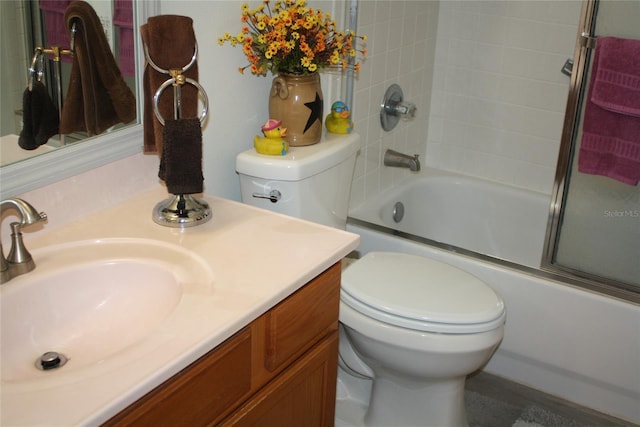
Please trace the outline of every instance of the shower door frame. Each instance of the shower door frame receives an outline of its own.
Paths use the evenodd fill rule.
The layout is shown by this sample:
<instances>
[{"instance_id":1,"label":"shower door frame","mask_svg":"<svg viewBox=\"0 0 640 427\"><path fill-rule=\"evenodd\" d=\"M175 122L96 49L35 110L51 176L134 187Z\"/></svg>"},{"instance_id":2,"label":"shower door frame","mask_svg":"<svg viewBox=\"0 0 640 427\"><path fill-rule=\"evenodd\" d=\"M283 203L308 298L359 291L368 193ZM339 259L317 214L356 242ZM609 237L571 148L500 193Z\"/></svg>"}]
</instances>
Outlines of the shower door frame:
<instances>
[{"instance_id":1,"label":"shower door frame","mask_svg":"<svg viewBox=\"0 0 640 427\"><path fill-rule=\"evenodd\" d=\"M557 248L565 203L568 192L569 179L574 157L582 107L587 88L586 78L593 49L594 33L599 0L584 0L582 7L573 61L574 61L565 114L565 118L551 200L541 266L543 270L562 277L564 281L577 286L635 303L640 303L640 289L632 285L564 266L555 262Z\"/></svg>"}]
</instances>

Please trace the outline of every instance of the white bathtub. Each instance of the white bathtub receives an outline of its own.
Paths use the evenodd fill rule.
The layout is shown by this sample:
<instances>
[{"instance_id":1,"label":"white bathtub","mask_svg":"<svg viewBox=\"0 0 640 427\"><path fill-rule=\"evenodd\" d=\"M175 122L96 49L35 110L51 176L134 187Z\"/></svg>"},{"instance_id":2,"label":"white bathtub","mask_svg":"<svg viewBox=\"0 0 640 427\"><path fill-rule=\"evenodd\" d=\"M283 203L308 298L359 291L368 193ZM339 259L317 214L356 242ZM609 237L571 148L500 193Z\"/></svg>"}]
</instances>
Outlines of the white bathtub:
<instances>
[{"instance_id":1,"label":"white bathtub","mask_svg":"<svg viewBox=\"0 0 640 427\"><path fill-rule=\"evenodd\" d=\"M545 278L529 268L524 271L504 263L493 262L485 257L476 257L466 249L535 268L540 264L548 210L549 196L444 172L426 170L417 178L386 192L350 213L352 217L401 230L400 236L350 220L348 229L361 235L360 251L386 250L418 254L456 266L477 276L497 291L505 301L508 313L504 341L484 370L595 409L640 424L640 306L587 291ZM405 209L404 219L397 225L392 219L394 204L401 200ZM425 239L452 245L464 249L458 252L435 246ZM419 242L412 241L410 234L424 238Z\"/></svg>"}]
</instances>

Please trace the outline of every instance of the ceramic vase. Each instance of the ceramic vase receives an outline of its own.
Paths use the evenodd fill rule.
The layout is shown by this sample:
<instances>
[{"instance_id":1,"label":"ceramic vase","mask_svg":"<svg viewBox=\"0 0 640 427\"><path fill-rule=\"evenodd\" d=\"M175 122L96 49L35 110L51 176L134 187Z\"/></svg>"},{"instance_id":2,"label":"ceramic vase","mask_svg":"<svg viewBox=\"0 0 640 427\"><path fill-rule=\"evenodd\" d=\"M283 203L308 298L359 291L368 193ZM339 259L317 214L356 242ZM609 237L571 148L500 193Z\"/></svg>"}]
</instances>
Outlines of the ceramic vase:
<instances>
[{"instance_id":1,"label":"ceramic vase","mask_svg":"<svg viewBox=\"0 0 640 427\"><path fill-rule=\"evenodd\" d=\"M313 73L308 75L288 73L281 73L273 79L269 102L269 118L283 121L282 124L287 130L285 138L290 146L302 146L311 145L319 142L321 138L323 110L323 98L319 73Z\"/></svg>"}]
</instances>

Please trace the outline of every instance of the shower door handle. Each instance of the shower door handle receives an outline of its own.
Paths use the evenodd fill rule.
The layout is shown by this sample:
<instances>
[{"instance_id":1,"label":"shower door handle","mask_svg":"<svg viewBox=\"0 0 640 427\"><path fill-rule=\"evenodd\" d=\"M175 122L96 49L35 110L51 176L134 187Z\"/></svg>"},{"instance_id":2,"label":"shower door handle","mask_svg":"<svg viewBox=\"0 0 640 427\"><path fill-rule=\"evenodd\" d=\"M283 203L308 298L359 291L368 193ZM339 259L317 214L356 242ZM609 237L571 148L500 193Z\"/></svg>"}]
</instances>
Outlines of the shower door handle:
<instances>
[{"instance_id":1,"label":"shower door handle","mask_svg":"<svg viewBox=\"0 0 640 427\"><path fill-rule=\"evenodd\" d=\"M573 60L569 58L569 59L566 60L561 70L562 73L570 77L572 74L572 73L574 62Z\"/></svg>"}]
</instances>

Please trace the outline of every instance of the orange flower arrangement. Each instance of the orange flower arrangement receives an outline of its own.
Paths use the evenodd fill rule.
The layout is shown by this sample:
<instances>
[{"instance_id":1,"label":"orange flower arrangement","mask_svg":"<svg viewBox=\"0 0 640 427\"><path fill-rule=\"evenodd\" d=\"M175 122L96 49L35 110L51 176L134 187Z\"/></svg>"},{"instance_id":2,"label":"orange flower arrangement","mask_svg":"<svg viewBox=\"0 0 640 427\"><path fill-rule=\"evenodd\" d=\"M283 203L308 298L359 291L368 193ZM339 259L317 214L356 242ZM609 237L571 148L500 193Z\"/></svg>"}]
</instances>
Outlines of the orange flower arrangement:
<instances>
[{"instance_id":1,"label":"orange flower arrangement","mask_svg":"<svg viewBox=\"0 0 640 427\"><path fill-rule=\"evenodd\" d=\"M252 74L265 76L269 70L274 74L281 72L309 74L327 67L340 67L344 69L351 66L357 72L361 64L356 59L358 51L364 58L367 49L358 50L355 45L357 38L366 42L366 36L357 36L351 32L342 32L337 30L335 20L331 19L331 15L320 10L307 7L306 0L277 0L272 8L269 0L263 0L262 4L252 11L246 3L242 5L241 21L243 25L241 32L234 36L228 33L218 39L219 45L229 44L233 46L241 45L250 64L238 69L242 74L248 67Z\"/></svg>"}]
</instances>

